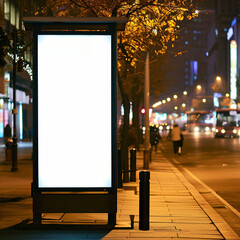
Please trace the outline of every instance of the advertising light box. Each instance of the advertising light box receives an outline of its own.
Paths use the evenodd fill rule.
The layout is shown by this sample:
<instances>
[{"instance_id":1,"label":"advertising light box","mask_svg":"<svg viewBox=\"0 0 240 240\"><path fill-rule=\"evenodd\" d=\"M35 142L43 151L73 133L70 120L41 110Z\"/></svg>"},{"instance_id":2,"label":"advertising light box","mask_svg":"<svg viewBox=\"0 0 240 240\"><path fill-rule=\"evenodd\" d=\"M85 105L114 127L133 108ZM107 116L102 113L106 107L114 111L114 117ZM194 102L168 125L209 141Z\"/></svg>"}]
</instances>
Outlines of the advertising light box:
<instances>
[{"instance_id":1,"label":"advertising light box","mask_svg":"<svg viewBox=\"0 0 240 240\"><path fill-rule=\"evenodd\" d=\"M57 188L112 188L112 126L111 122L112 116L111 74L112 61L111 63L112 56L111 35L97 34L57 34L53 33L49 34L44 33L37 36L37 61L38 125L38 188L42 189Z\"/></svg>"}]
</instances>

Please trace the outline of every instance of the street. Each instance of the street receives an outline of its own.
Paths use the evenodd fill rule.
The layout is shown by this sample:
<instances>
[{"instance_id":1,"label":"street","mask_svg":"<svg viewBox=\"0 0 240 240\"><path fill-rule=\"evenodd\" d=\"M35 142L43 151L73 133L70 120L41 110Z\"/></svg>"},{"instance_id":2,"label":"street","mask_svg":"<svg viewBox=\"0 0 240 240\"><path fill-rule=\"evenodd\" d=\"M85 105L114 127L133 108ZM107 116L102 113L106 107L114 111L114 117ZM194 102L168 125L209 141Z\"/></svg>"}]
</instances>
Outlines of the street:
<instances>
[{"instance_id":1,"label":"street","mask_svg":"<svg viewBox=\"0 0 240 240\"><path fill-rule=\"evenodd\" d=\"M211 189L219 196L218 200L221 199L221 204L215 200L215 208L221 213L223 207L233 210L239 217L240 207L240 203L239 199L240 195L240 173L239 175L240 167L240 139L236 138L214 138L212 133L192 133L184 132L184 141L183 152L181 156L175 156L173 153L173 149L172 142L163 137L161 143L161 148L165 156L172 159L180 167L190 172L191 178L196 177L197 181L202 183L201 186L205 184L208 188L204 190L200 189L200 191L208 193ZM194 186L199 188L199 184ZM222 201L223 198L226 202Z\"/></svg>"}]
</instances>

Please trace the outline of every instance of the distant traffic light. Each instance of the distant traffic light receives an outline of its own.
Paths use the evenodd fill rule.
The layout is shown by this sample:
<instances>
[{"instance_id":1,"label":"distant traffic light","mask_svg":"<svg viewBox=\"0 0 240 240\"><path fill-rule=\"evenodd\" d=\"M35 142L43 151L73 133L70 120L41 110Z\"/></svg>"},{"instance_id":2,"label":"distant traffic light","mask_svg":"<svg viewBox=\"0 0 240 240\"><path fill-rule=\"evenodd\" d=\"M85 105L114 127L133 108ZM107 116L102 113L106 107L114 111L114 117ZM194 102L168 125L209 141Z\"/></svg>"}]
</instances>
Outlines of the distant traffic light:
<instances>
[{"instance_id":1,"label":"distant traffic light","mask_svg":"<svg viewBox=\"0 0 240 240\"><path fill-rule=\"evenodd\" d=\"M143 108L140 110L141 114L145 114L146 111L145 108Z\"/></svg>"}]
</instances>

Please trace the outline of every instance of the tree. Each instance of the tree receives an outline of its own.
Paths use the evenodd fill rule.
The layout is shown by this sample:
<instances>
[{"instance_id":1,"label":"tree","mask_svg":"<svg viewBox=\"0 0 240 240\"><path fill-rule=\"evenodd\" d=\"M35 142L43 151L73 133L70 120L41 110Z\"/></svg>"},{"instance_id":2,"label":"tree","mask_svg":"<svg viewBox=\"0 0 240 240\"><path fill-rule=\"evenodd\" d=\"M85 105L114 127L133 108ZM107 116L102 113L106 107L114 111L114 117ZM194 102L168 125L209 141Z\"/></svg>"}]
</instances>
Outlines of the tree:
<instances>
[{"instance_id":1,"label":"tree","mask_svg":"<svg viewBox=\"0 0 240 240\"><path fill-rule=\"evenodd\" d=\"M4 28L0 27L0 92L1 94L5 94L5 84L4 71L4 67L6 64L5 57L7 54L7 52L9 44L9 39L6 33L3 29Z\"/></svg>"},{"instance_id":2,"label":"tree","mask_svg":"<svg viewBox=\"0 0 240 240\"><path fill-rule=\"evenodd\" d=\"M0 67L4 67L6 63L5 59L4 59L7 54L8 50L8 47L10 43L9 38L7 34L2 28L1 26L0 28Z\"/></svg>"},{"instance_id":3,"label":"tree","mask_svg":"<svg viewBox=\"0 0 240 240\"><path fill-rule=\"evenodd\" d=\"M130 94L139 84L137 77L129 78L128 76L138 72L138 63L144 61L144 55L146 51L152 50L156 56L165 53L168 48L168 43L175 41L180 30L177 23L185 18L190 19L196 15L194 8L195 0L103 0L99 1L91 0L48 0L45 8L39 10L35 15L52 15L62 17L72 16L85 17L127 17L128 21L124 32L119 32L118 39L118 65L119 73L118 82L122 98L124 109L124 121L122 133L121 152L121 158L124 163L124 170L128 171L128 134L129 126Z\"/></svg>"}]
</instances>

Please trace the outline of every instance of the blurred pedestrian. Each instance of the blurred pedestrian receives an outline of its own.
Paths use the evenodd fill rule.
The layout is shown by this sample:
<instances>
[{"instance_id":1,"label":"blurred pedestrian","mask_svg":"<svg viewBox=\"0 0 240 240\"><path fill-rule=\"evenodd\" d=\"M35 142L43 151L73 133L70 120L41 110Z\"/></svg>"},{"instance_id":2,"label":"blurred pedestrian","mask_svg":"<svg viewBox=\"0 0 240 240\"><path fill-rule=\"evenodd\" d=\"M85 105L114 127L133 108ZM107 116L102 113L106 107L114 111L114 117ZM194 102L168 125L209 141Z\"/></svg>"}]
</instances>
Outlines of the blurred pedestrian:
<instances>
[{"instance_id":1,"label":"blurred pedestrian","mask_svg":"<svg viewBox=\"0 0 240 240\"><path fill-rule=\"evenodd\" d=\"M4 129L4 135L5 141L5 145L8 143L12 135L11 132L11 128L9 124L7 124Z\"/></svg>"},{"instance_id":2,"label":"blurred pedestrian","mask_svg":"<svg viewBox=\"0 0 240 240\"><path fill-rule=\"evenodd\" d=\"M173 147L174 153L180 155L181 153L182 143L183 145L182 133L181 128L177 125L179 124L174 123L171 133L171 139L173 143Z\"/></svg>"},{"instance_id":3,"label":"blurred pedestrian","mask_svg":"<svg viewBox=\"0 0 240 240\"><path fill-rule=\"evenodd\" d=\"M183 144L184 138L182 132L180 136L181 138L179 148L179 152L178 150L179 156L182 152Z\"/></svg>"},{"instance_id":4,"label":"blurred pedestrian","mask_svg":"<svg viewBox=\"0 0 240 240\"><path fill-rule=\"evenodd\" d=\"M159 129L158 128L154 126L155 127L150 127L150 141L151 147L152 149L154 145L155 147L155 153L157 150L157 146L160 138L161 138L159 133Z\"/></svg>"}]
</instances>

